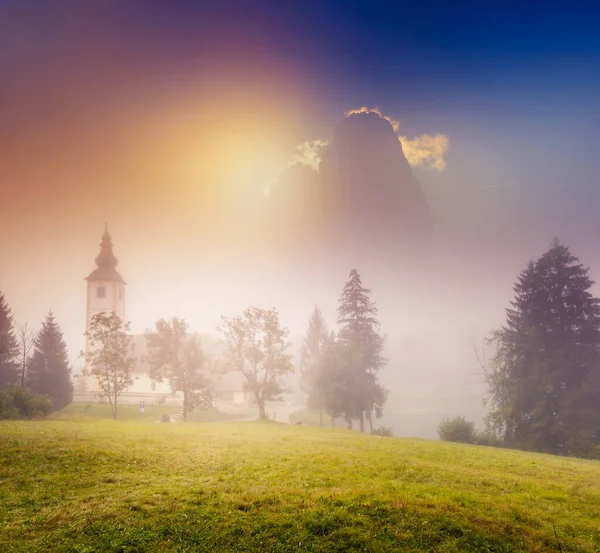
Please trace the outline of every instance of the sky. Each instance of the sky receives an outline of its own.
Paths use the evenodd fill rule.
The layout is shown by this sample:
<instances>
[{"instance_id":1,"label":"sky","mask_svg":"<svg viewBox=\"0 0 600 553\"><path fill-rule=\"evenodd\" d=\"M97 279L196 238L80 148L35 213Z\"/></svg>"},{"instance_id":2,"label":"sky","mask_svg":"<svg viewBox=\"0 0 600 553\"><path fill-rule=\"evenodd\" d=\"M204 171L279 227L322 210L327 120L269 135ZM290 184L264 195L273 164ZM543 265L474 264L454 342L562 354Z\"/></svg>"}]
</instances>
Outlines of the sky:
<instances>
[{"instance_id":1,"label":"sky","mask_svg":"<svg viewBox=\"0 0 600 553\"><path fill-rule=\"evenodd\" d=\"M85 278L93 269L104 225L107 221L127 286L127 313L135 333L150 327L159 316L182 315L194 329L211 333L221 314L234 314L250 304L276 305L291 331L301 333L313 304L322 302L331 318L336 304L313 282L292 290L246 249L252 213L265 201L265 191L306 142L330 139L335 126L350 110L378 107L382 114L399 123L398 134L408 141L427 135L447 138L442 166L413 166L433 213L436 258L445 269L439 287L478 287L480 302L463 309L488 322L500 321L517 274L529 258L540 256L556 235L566 242L600 281L600 257L596 237L600 235L599 146L600 36L597 32L598 9L573 3L554 6L540 3L494 8L491 3L326 2L248 2L7 0L0 1L0 234L4 238L0 260L0 287L18 320L37 326L50 308L56 313L74 358L83 344ZM341 288L346 274L331 275Z\"/></svg>"}]
</instances>

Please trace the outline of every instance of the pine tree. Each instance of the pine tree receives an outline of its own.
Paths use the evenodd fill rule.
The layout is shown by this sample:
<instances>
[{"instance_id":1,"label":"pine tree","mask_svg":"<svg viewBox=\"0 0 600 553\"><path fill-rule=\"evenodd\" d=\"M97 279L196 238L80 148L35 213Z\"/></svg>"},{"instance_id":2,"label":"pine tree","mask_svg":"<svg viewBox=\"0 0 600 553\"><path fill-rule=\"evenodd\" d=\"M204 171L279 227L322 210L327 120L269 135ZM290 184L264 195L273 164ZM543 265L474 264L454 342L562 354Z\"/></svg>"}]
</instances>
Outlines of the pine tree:
<instances>
[{"instance_id":1,"label":"pine tree","mask_svg":"<svg viewBox=\"0 0 600 553\"><path fill-rule=\"evenodd\" d=\"M527 448L547 452L569 454L585 454L600 442L600 340L600 301L589 292L592 284L587 271L570 252L568 248L555 240L548 252L535 262L530 262L519 277L514 287L515 298L507 312L506 324L494 334L497 345L497 352L487 377L492 408L488 421L491 430L509 442L514 442Z\"/></svg>"},{"instance_id":2,"label":"pine tree","mask_svg":"<svg viewBox=\"0 0 600 553\"><path fill-rule=\"evenodd\" d=\"M349 417L358 419L361 431L364 431L364 415L366 415L372 433L372 414L374 410L377 417L381 415L382 409L386 399L386 392L378 382L377 373L387 363L383 356L383 339L379 332L380 324L377 318L377 309L374 302L370 298L370 290L363 286L357 270L351 270L349 281L345 285L339 301L338 314L338 323L340 327L338 338L345 356L350 355L356 357L355 361L346 364L346 370L355 372L350 380L358 387L361 393L358 400L354 398L349 403Z\"/></svg>"},{"instance_id":3,"label":"pine tree","mask_svg":"<svg viewBox=\"0 0 600 553\"><path fill-rule=\"evenodd\" d=\"M17 352L18 347L14 332L12 314L10 308L5 300L4 295L0 292L0 388L12 386L16 384L18 379Z\"/></svg>"},{"instance_id":4,"label":"pine tree","mask_svg":"<svg viewBox=\"0 0 600 553\"><path fill-rule=\"evenodd\" d=\"M36 393L46 395L52 398L54 410L61 409L72 402L73 394L73 386L71 380L71 369L68 359L67 347L61 330L54 317L53 313L49 312L43 324L34 341L34 350L27 367L27 387Z\"/></svg>"},{"instance_id":5,"label":"pine tree","mask_svg":"<svg viewBox=\"0 0 600 553\"><path fill-rule=\"evenodd\" d=\"M317 377L317 383L322 395L323 408L333 419L342 418L346 421L348 429L352 429L353 420L359 420L363 412L365 376L358 363L358 358L353 343L341 340L331 335L324 344L320 367Z\"/></svg>"},{"instance_id":6,"label":"pine tree","mask_svg":"<svg viewBox=\"0 0 600 553\"><path fill-rule=\"evenodd\" d=\"M323 315L319 308L315 306L310 318L305 338L301 348L300 357L301 389L307 394L307 405L311 408L320 410L320 423L322 426L323 400L323 393L319 386L319 372L322 367L322 359L324 347L329 335Z\"/></svg>"}]
</instances>

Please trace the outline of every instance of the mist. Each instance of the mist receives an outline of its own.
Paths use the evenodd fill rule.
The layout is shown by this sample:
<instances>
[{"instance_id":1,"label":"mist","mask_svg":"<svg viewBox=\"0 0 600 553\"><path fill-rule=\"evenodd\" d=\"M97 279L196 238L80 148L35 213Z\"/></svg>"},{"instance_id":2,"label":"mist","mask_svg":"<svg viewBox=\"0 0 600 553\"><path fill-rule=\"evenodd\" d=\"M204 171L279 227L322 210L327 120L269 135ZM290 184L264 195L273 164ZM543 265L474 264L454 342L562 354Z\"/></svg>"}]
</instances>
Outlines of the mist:
<instances>
[{"instance_id":1,"label":"mist","mask_svg":"<svg viewBox=\"0 0 600 553\"><path fill-rule=\"evenodd\" d=\"M5 0L0 3L0 523L0 551L23 551L412 551L600 551L600 356L599 151L600 40L598 7L527 3L496 10L484 3L408 3L155 0Z\"/></svg>"},{"instance_id":2,"label":"mist","mask_svg":"<svg viewBox=\"0 0 600 553\"><path fill-rule=\"evenodd\" d=\"M108 190L113 208L101 210L92 197L85 208L78 202L68 214L55 202L58 218L34 200L35 222L26 217L2 219L17 239L8 244L12 262L2 270L2 287L18 320L38 321L52 308L65 331L73 366L80 371L85 315L83 279L92 268L103 223L97 214L111 215L109 227L127 286L127 317L134 333L141 333L160 317L180 316L196 331L213 336L221 315L234 315L249 306L276 307L290 332L296 358L312 307L319 305L329 325L335 326L338 297L351 269L357 269L377 304L389 363L380 377L390 393L382 421L400 436L434 438L440 419L461 414L482 425L486 388L476 352L481 355L485 337L503 324L515 279L528 260L542 253L557 233L585 257L587 244L579 239L577 225L545 221L528 188L519 182L500 182L494 177L452 191L444 173L428 167L409 167L391 123L375 112L339 116L315 168L297 162L274 172L268 195L238 174L235 196L221 202L173 189L171 202L149 205L147 194L135 201ZM297 377L290 380L292 391L287 400L300 407L303 400ZM453 143L451 138L447 172L452 170ZM348 140L343 137L344 124L353 123ZM43 285L39 282L39 266L43 267ZM328 159L335 155L336 170Z\"/></svg>"}]
</instances>

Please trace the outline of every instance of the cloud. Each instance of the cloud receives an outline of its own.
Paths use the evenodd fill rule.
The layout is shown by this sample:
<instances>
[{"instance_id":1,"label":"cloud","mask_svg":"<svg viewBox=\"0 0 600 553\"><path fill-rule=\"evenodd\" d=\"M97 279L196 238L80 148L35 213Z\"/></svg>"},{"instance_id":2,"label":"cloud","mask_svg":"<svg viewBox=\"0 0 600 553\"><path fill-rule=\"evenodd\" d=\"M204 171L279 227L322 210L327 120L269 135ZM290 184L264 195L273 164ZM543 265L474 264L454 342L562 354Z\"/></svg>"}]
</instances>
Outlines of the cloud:
<instances>
[{"instance_id":1,"label":"cloud","mask_svg":"<svg viewBox=\"0 0 600 553\"><path fill-rule=\"evenodd\" d=\"M412 167L429 167L442 172L445 168L445 158L449 145L449 140L447 136L442 134L431 135L426 134L412 138L405 136L398 136L398 140L401 142L404 154ZM330 143L326 140L317 139L297 145L292 160L285 166L288 168L297 164L308 166L318 172L322 152ZM386 114L378 107L370 108L363 106L348 111L344 114L346 118L354 114L365 113L375 113L390 123L396 134L400 128L400 120L396 120ZM266 195L272 184L267 187Z\"/></svg>"},{"instance_id":2,"label":"cloud","mask_svg":"<svg viewBox=\"0 0 600 553\"><path fill-rule=\"evenodd\" d=\"M389 116L383 113L383 111L378 107L369 108L365 106L361 106L363 107L353 109L346 112L345 115L346 118L353 114L366 113L375 113L379 115L383 119L389 122L396 133L397 133L400 127L400 120L396 120Z\"/></svg>"},{"instance_id":3,"label":"cloud","mask_svg":"<svg viewBox=\"0 0 600 553\"><path fill-rule=\"evenodd\" d=\"M328 140L312 140L296 146L296 152L292 160L289 165L301 164L309 166L318 171L321 158L321 152L328 144Z\"/></svg>"},{"instance_id":4,"label":"cloud","mask_svg":"<svg viewBox=\"0 0 600 553\"><path fill-rule=\"evenodd\" d=\"M264 193L265 197L269 198L273 189L278 183L286 170L298 165L309 167L318 173L321 160L321 153L328 145L330 141L318 139L316 140L308 141L296 146L294 154L290 162L285 165L280 171L279 174L270 181L265 188Z\"/></svg>"},{"instance_id":5,"label":"cloud","mask_svg":"<svg viewBox=\"0 0 600 553\"><path fill-rule=\"evenodd\" d=\"M402 145L404 153L409 163L413 167L424 166L433 168L441 172L445 169L445 156L448 150L449 144L449 140L447 136L442 134L437 134L433 136L426 134L410 139L404 135L398 138Z\"/></svg>"},{"instance_id":6,"label":"cloud","mask_svg":"<svg viewBox=\"0 0 600 553\"><path fill-rule=\"evenodd\" d=\"M449 140L447 136L442 134L437 134L433 136L425 134L411 139L406 136L398 136L398 140L401 142L405 156L412 167L429 167L437 170L441 172L445 169L445 156L448 150L449 144ZM378 107L369 108L363 105L362 107L349 110L345 114L346 118L353 114L364 113L376 113L383 119L390 123L395 133L398 133L400 126L400 120L396 120L386 114Z\"/></svg>"}]
</instances>

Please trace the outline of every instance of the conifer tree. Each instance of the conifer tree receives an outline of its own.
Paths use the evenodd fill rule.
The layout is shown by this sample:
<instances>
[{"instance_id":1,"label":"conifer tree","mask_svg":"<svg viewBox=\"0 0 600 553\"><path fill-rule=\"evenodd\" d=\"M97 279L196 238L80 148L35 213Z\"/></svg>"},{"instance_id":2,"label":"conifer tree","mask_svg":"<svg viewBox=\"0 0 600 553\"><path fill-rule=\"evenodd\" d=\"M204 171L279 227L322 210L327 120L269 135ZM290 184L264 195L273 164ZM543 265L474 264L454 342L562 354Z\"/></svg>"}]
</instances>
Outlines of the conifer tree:
<instances>
[{"instance_id":1,"label":"conifer tree","mask_svg":"<svg viewBox=\"0 0 600 553\"><path fill-rule=\"evenodd\" d=\"M54 317L53 313L49 312L43 324L34 341L34 350L29 360L27 371L27 387L37 394L46 395L52 398L54 410L61 409L72 402L73 394L73 387L70 376L71 368L68 359L67 347L61 330Z\"/></svg>"},{"instance_id":2,"label":"conifer tree","mask_svg":"<svg viewBox=\"0 0 600 553\"><path fill-rule=\"evenodd\" d=\"M319 385L319 372L322 368L322 358L325 345L328 338L328 332L323 315L319 307L315 306L310 318L305 338L302 345L300 355L300 368L301 378L300 382L301 388L307 395L307 405L311 408L320 410L320 424L323 425L322 417L324 404L323 393Z\"/></svg>"},{"instance_id":3,"label":"conifer tree","mask_svg":"<svg viewBox=\"0 0 600 553\"><path fill-rule=\"evenodd\" d=\"M324 410L331 416L332 420L341 417L346 421L348 429L352 429L353 421L359 420L364 411L363 407L364 399L364 388L366 377L358 364L358 357L352 343L341 340L332 334L325 342L321 359L320 368L317 377L318 386L321 391Z\"/></svg>"},{"instance_id":4,"label":"conifer tree","mask_svg":"<svg viewBox=\"0 0 600 553\"><path fill-rule=\"evenodd\" d=\"M10 308L5 300L4 295L0 292L0 388L14 386L18 381L17 352L18 347L14 332L12 314Z\"/></svg>"},{"instance_id":5,"label":"conifer tree","mask_svg":"<svg viewBox=\"0 0 600 553\"><path fill-rule=\"evenodd\" d=\"M568 248L555 240L548 252L535 262L530 262L520 275L514 287L515 297L509 308L505 325L493 335L497 344L497 352L487 376L492 410L488 418L489 428L508 442L514 442L528 449L563 454L587 454L600 440L600 301L589 292L592 284L587 271L570 252Z\"/></svg>"},{"instance_id":6,"label":"conifer tree","mask_svg":"<svg viewBox=\"0 0 600 553\"><path fill-rule=\"evenodd\" d=\"M346 370L355 372L350 380L357 386L361 392L357 399L349 400L349 417L359 419L361 431L364 431L364 415L366 415L372 433L372 412L381 417L382 409L386 399L386 392L378 382L377 373L387 363L382 354L383 350L383 339L379 332L380 324L377 318L377 309L374 302L370 298L370 290L363 286L357 270L351 270L349 281L345 285L339 302L337 323L341 326L337 336L345 356L351 356L355 358L354 362L346 363Z\"/></svg>"}]
</instances>

